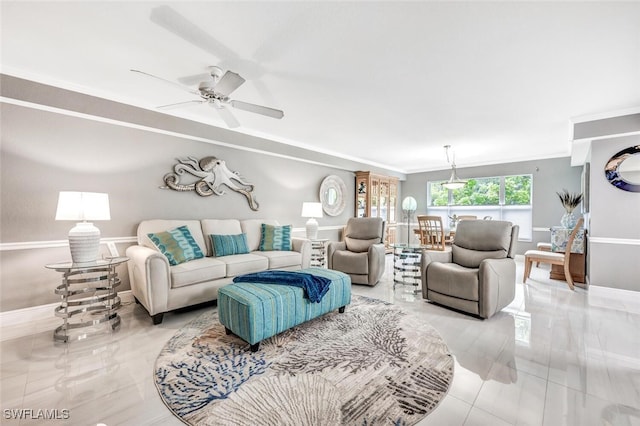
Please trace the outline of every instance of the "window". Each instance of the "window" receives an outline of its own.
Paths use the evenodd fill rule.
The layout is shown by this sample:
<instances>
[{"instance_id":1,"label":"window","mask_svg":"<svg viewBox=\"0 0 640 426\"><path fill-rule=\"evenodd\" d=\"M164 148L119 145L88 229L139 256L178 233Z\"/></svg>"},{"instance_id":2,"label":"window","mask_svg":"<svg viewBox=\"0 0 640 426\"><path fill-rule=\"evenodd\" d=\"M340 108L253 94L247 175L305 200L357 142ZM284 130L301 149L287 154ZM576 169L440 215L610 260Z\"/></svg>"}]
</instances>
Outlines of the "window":
<instances>
[{"instance_id":1,"label":"window","mask_svg":"<svg viewBox=\"0 0 640 426\"><path fill-rule=\"evenodd\" d=\"M524 240L532 240L532 175L514 175L509 176L478 178L469 179L465 187L455 190L448 190L442 186L443 181L428 182L427 191L428 206L427 210L429 214L441 215L444 222L452 226L451 218L455 215L474 215L480 219L487 218L510 221L520 226L519 239Z\"/></svg>"},{"instance_id":2,"label":"window","mask_svg":"<svg viewBox=\"0 0 640 426\"><path fill-rule=\"evenodd\" d=\"M487 178L469 179L466 185L462 188L452 191L452 204L459 206L492 206L499 205L500 195L500 178L495 177L493 178Z\"/></svg>"}]
</instances>

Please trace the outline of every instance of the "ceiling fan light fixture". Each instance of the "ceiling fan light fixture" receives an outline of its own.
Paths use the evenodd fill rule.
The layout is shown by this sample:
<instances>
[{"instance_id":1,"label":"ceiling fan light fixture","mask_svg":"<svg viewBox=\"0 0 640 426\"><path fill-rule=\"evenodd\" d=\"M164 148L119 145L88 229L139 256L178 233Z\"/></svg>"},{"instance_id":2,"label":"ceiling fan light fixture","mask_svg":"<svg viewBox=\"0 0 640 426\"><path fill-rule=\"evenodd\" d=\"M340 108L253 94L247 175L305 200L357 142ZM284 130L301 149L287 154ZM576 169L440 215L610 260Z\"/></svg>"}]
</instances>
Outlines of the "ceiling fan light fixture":
<instances>
[{"instance_id":1,"label":"ceiling fan light fixture","mask_svg":"<svg viewBox=\"0 0 640 426\"><path fill-rule=\"evenodd\" d=\"M223 73L222 69L220 67L216 66L210 66L208 67L211 77L213 78L214 82L216 82L222 77Z\"/></svg>"},{"instance_id":2,"label":"ceiling fan light fixture","mask_svg":"<svg viewBox=\"0 0 640 426\"><path fill-rule=\"evenodd\" d=\"M208 80L206 81L201 81L203 82L199 83L198 90L203 91L213 91L213 90L215 86L215 82L212 80Z\"/></svg>"}]
</instances>

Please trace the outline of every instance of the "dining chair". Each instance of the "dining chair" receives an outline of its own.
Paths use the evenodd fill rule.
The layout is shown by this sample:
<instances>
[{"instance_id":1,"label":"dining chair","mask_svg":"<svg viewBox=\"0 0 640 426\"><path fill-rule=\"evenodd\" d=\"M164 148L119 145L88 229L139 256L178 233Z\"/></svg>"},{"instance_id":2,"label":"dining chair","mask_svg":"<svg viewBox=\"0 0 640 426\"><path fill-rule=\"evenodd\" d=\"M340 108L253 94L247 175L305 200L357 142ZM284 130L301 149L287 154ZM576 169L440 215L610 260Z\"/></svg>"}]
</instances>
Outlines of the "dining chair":
<instances>
[{"instance_id":1,"label":"dining chair","mask_svg":"<svg viewBox=\"0 0 640 426\"><path fill-rule=\"evenodd\" d=\"M529 250L525 252L525 259L523 283L529 278L533 262L542 263L547 263L553 265L563 265L565 278L570 289L574 291L574 285L569 266L570 264L570 254L572 245L576 235L584 223L584 219L580 218L571 232L567 241L565 253L539 250Z\"/></svg>"},{"instance_id":2,"label":"dining chair","mask_svg":"<svg viewBox=\"0 0 640 426\"><path fill-rule=\"evenodd\" d=\"M421 244L427 246L428 249L443 251L445 250L445 237L443 224L441 216L423 215L418 215L417 217L420 233L420 240Z\"/></svg>"}]
</instances>

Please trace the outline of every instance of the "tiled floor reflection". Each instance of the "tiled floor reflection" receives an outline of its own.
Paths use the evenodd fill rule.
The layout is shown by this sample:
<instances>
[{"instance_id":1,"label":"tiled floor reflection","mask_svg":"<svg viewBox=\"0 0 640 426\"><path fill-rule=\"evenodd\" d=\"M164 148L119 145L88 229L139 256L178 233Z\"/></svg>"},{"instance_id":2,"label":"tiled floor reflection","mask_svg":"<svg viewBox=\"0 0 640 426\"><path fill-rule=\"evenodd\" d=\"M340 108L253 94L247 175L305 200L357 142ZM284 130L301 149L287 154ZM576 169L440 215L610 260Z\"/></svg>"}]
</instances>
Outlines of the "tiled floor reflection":
<instances>
[{"instance_id":1,"label":"tiled floor reflection","mask_svg":"<svg viewBox=\"0 0 640 426\"><path fill-rule=\"evenodd\" d=\"M509 307L489 320L484 321L428 303L405 286L393 289L390 258L387 273L377 287L353 286L353 292L395 303L432 324L442 335L456 358L454 381L447 397L420 425L640 425L640 293L614 291L592 287L588 292L581 288L571 293L564 282L548 280L548 269L535 267L528 285L517 284L517 297ZM48 423L41 420L10 420L16 409L47 410L60 418L52 424L85 425L182 425L163 404L153 384L152 373L156 357L165 342L184 324L208 308L168 314L161 325L155 326L141 307L128 303L121 309L122 325L115 333L106 333L68 344L54 343L51 332L60 323L57 318L4 331L0 354L2 425L26 425ZM519 262L517 280L522 280L522 266Z\"/></svg>"}]
</instances>

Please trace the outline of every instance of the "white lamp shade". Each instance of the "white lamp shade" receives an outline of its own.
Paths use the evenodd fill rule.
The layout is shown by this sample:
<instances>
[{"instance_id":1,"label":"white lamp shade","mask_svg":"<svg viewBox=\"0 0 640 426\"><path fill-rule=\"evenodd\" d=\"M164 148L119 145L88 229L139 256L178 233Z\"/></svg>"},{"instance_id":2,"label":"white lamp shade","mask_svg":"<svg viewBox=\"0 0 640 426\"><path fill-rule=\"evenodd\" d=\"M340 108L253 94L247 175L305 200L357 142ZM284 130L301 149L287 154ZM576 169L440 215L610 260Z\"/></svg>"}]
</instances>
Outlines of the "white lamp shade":
<instances>
[{"instance_id":1,"label":"white lamp shade","mask_svg":"<svg viewBox=\"0 0 640 426\"><path fill-rule=\"evenodd\" d=\"M97 220L110 220L110 212L108 194L104 193L61 191L59 196L55 220L72 220L76 221Z\"/></svg>"},{"instance_id":2,"label":"white lamp shade","mask_svg":"<svg viewBox=\"0 0 640 426\"><path fill-rule=\"evenodd\" d=\"M459 189L465 186L466 184L466 180L464 180L460 179L457 175L455 166L452 166L452 172L450 178L447 182L443 183L442 186L448 189Z\"/></svg>"},{"instance_id":3,"label":"white lamp shade","mask_svg":"<svg viewBox=\"0 0 640 426\"><path fill-rule=\"evenodd\" d=\"M310 218L319 218L323 217L323 213L322 204L319 202L304 202L302 208L302 212L300 216Z\"/></svg>"},{"instance_id":4,"label":"white lamp shade","mask_svg":"<svg viewBox=\"0 0 640 426\"><path fill-rule=\"evenodd\" d=\"M402 209L406 211L415 211L417 208L417 202L415 198L410 196L409 196L405 198L404 199L402 203Z\"/></svg>"}]
</instances>

